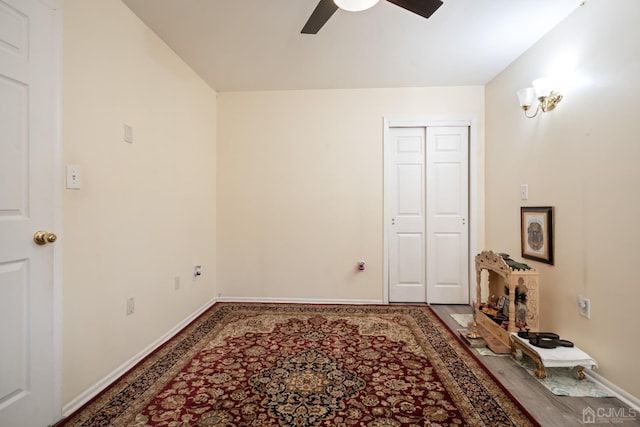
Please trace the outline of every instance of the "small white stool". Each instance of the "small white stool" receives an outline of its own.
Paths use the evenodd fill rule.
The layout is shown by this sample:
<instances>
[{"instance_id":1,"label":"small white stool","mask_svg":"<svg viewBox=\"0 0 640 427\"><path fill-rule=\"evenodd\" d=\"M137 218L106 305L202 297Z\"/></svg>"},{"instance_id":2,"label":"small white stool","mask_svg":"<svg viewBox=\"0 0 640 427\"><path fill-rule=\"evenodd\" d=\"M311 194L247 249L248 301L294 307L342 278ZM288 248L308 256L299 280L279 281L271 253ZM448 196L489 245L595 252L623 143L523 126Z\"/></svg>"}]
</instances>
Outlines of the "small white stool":
<instances>
[{"instance_id":1,"label":"small white stool","mask_svg":"<svg viewBox=\"0 0 640 427\"><path fill-rule=\"evenodd\" d=\"M519 359L518 354L518 349L523 354L532 358L536 365L535 375L541 379L546 378L546 367L576 367L576 377L581 380L585 378L584 369L586 367L593 369L598 366L596 361L583 351L576 347L565 347L559 346L555 348L551 349L540 348L532 345L528 340L521 338L515 333L510 334L511 351L512 355L515 359Z\"/></svg>"}]
</instances>

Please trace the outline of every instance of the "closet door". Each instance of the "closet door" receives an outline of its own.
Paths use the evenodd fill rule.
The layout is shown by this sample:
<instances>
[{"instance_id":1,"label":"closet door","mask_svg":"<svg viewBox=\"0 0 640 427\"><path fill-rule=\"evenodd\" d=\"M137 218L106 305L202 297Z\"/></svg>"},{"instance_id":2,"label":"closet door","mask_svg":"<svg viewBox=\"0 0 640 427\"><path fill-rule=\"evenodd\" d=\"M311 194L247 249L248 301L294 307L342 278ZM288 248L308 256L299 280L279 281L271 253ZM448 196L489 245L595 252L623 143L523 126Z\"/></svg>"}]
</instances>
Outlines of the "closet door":
<instances>
[{"instance_id":1,"label":"closet door","mask_svg":"<svg viewBox=\"0 0 640 427\"><path fill-rule=\"evenodd\" d=\"M389 302L426 302L425 270L425 127L415 128L391 128L386 171L388 193L385 198L390 216L388 248L389 252Z\"/></svg>"},{"instance_id":2,"label":"closet door","mask_svg":"<svg viewBox=\"0 0 640 427\"><path fill-rule=\"evenodd\" d=\"M458 304L469 304L469 281L468 276L469 254L468 222L469 130L468 126L445 126L439 127L417 126L413 127L390 127L385 142L385 213L387 242L388 298L390 302L420 302Z\"/></svg>"},{"instance_id":3,"label":"closet door","mask_svg":"<svg viewBox=\"0 0 640 427\"><path fill-rule=\"evenodd\" d=\"M468 226L469 184L469 134L468 127L428 127L427 132L427 194L426 209L427 255L426 259L427 283L427 302L447 304L469 304L469 230Z\"/></svg>"}]
</instances>

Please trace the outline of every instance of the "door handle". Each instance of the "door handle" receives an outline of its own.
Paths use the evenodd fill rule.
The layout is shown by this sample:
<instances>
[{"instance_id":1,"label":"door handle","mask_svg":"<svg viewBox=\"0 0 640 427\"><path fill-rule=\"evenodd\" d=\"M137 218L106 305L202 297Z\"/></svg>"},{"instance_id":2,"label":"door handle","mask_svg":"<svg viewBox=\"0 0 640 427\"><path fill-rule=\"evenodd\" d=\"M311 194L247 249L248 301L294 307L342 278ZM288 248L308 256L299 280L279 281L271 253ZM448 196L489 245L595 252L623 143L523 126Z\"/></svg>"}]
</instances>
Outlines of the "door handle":
<instances>
[{"instance_id":1,"label":"door handle","mask_svg":"<svg viewBox=\"0 0 640 427\"><path fill-rule=\"evenodd\" d=\"M54 243L57 239L57 235L53 233L50 233L46 231L40 230L35 233L33 239L36 244L40 245L44 245L48 243Z\"/></svg>"}]
</instances>

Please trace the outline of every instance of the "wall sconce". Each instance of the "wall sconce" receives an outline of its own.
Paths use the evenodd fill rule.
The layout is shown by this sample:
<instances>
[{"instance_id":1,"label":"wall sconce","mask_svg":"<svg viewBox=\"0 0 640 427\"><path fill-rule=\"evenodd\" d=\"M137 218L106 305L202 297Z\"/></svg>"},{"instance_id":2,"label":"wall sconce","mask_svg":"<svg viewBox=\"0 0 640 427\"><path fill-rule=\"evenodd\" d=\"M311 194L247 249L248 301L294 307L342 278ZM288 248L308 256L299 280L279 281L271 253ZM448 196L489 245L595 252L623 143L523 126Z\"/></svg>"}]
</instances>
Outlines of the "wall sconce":
<instances>
[{"instance_id":1,"label":"wall sconce","mask_svg":"<svg viewBox=\"0 0 640 427\"><path fill-rule=\"evenodd\" d=\"M539 78L532 82L534 87L520 89L517 93L520 105L523 110L526 117L531 118L536 117L540 110L547 112L553 110L563 97L561 93L551 90L550 81L546 78ZM538 104L535 113L531 116L526 113L531 107L534 97L538 99Z\"/></svg>"}]
</instances>

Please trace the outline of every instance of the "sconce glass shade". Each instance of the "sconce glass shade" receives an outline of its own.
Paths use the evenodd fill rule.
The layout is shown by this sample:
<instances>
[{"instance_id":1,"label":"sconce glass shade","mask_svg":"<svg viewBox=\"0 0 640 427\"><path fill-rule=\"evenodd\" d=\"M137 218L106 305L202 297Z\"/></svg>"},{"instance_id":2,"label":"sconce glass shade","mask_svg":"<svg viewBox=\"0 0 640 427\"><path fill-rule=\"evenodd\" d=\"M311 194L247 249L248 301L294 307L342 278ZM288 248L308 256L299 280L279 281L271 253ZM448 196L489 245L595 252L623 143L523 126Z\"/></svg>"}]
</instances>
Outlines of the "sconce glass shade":
<instances>
[{"instance_id":1,"label":"sconce glass shade","mask_svg":"<svg viewBox=\"0 0 640 427\"><path fill-rule=\"evenodd\" d=\"M370 8L374 6L379 0L334 0L334 3L341 9L348 11L362 11Z\"/></svg>"},{"instance_id":2,"label":"sconce glass shade","mask_svg":"<svg viewBox=\"0 0 640 427\"><path fill-rule=\"evenodd\" d=\"M534 87L536 95L538 99L549 96L551 92L551 83L549 79L545 77L534 80L532 83Z\"/></svg>"},{"instance_id":3,"label":"sconce glass shade","mask_svg":"<svg viewBox=\"0 0 640 427\"><path fill-rule=\"evenodd\" d=\"M532 105L535 95L535 91L533 87L525 88L517 91L517 95L519 100L520 106L526 110Z\"/></svg>"}]
</instances>

